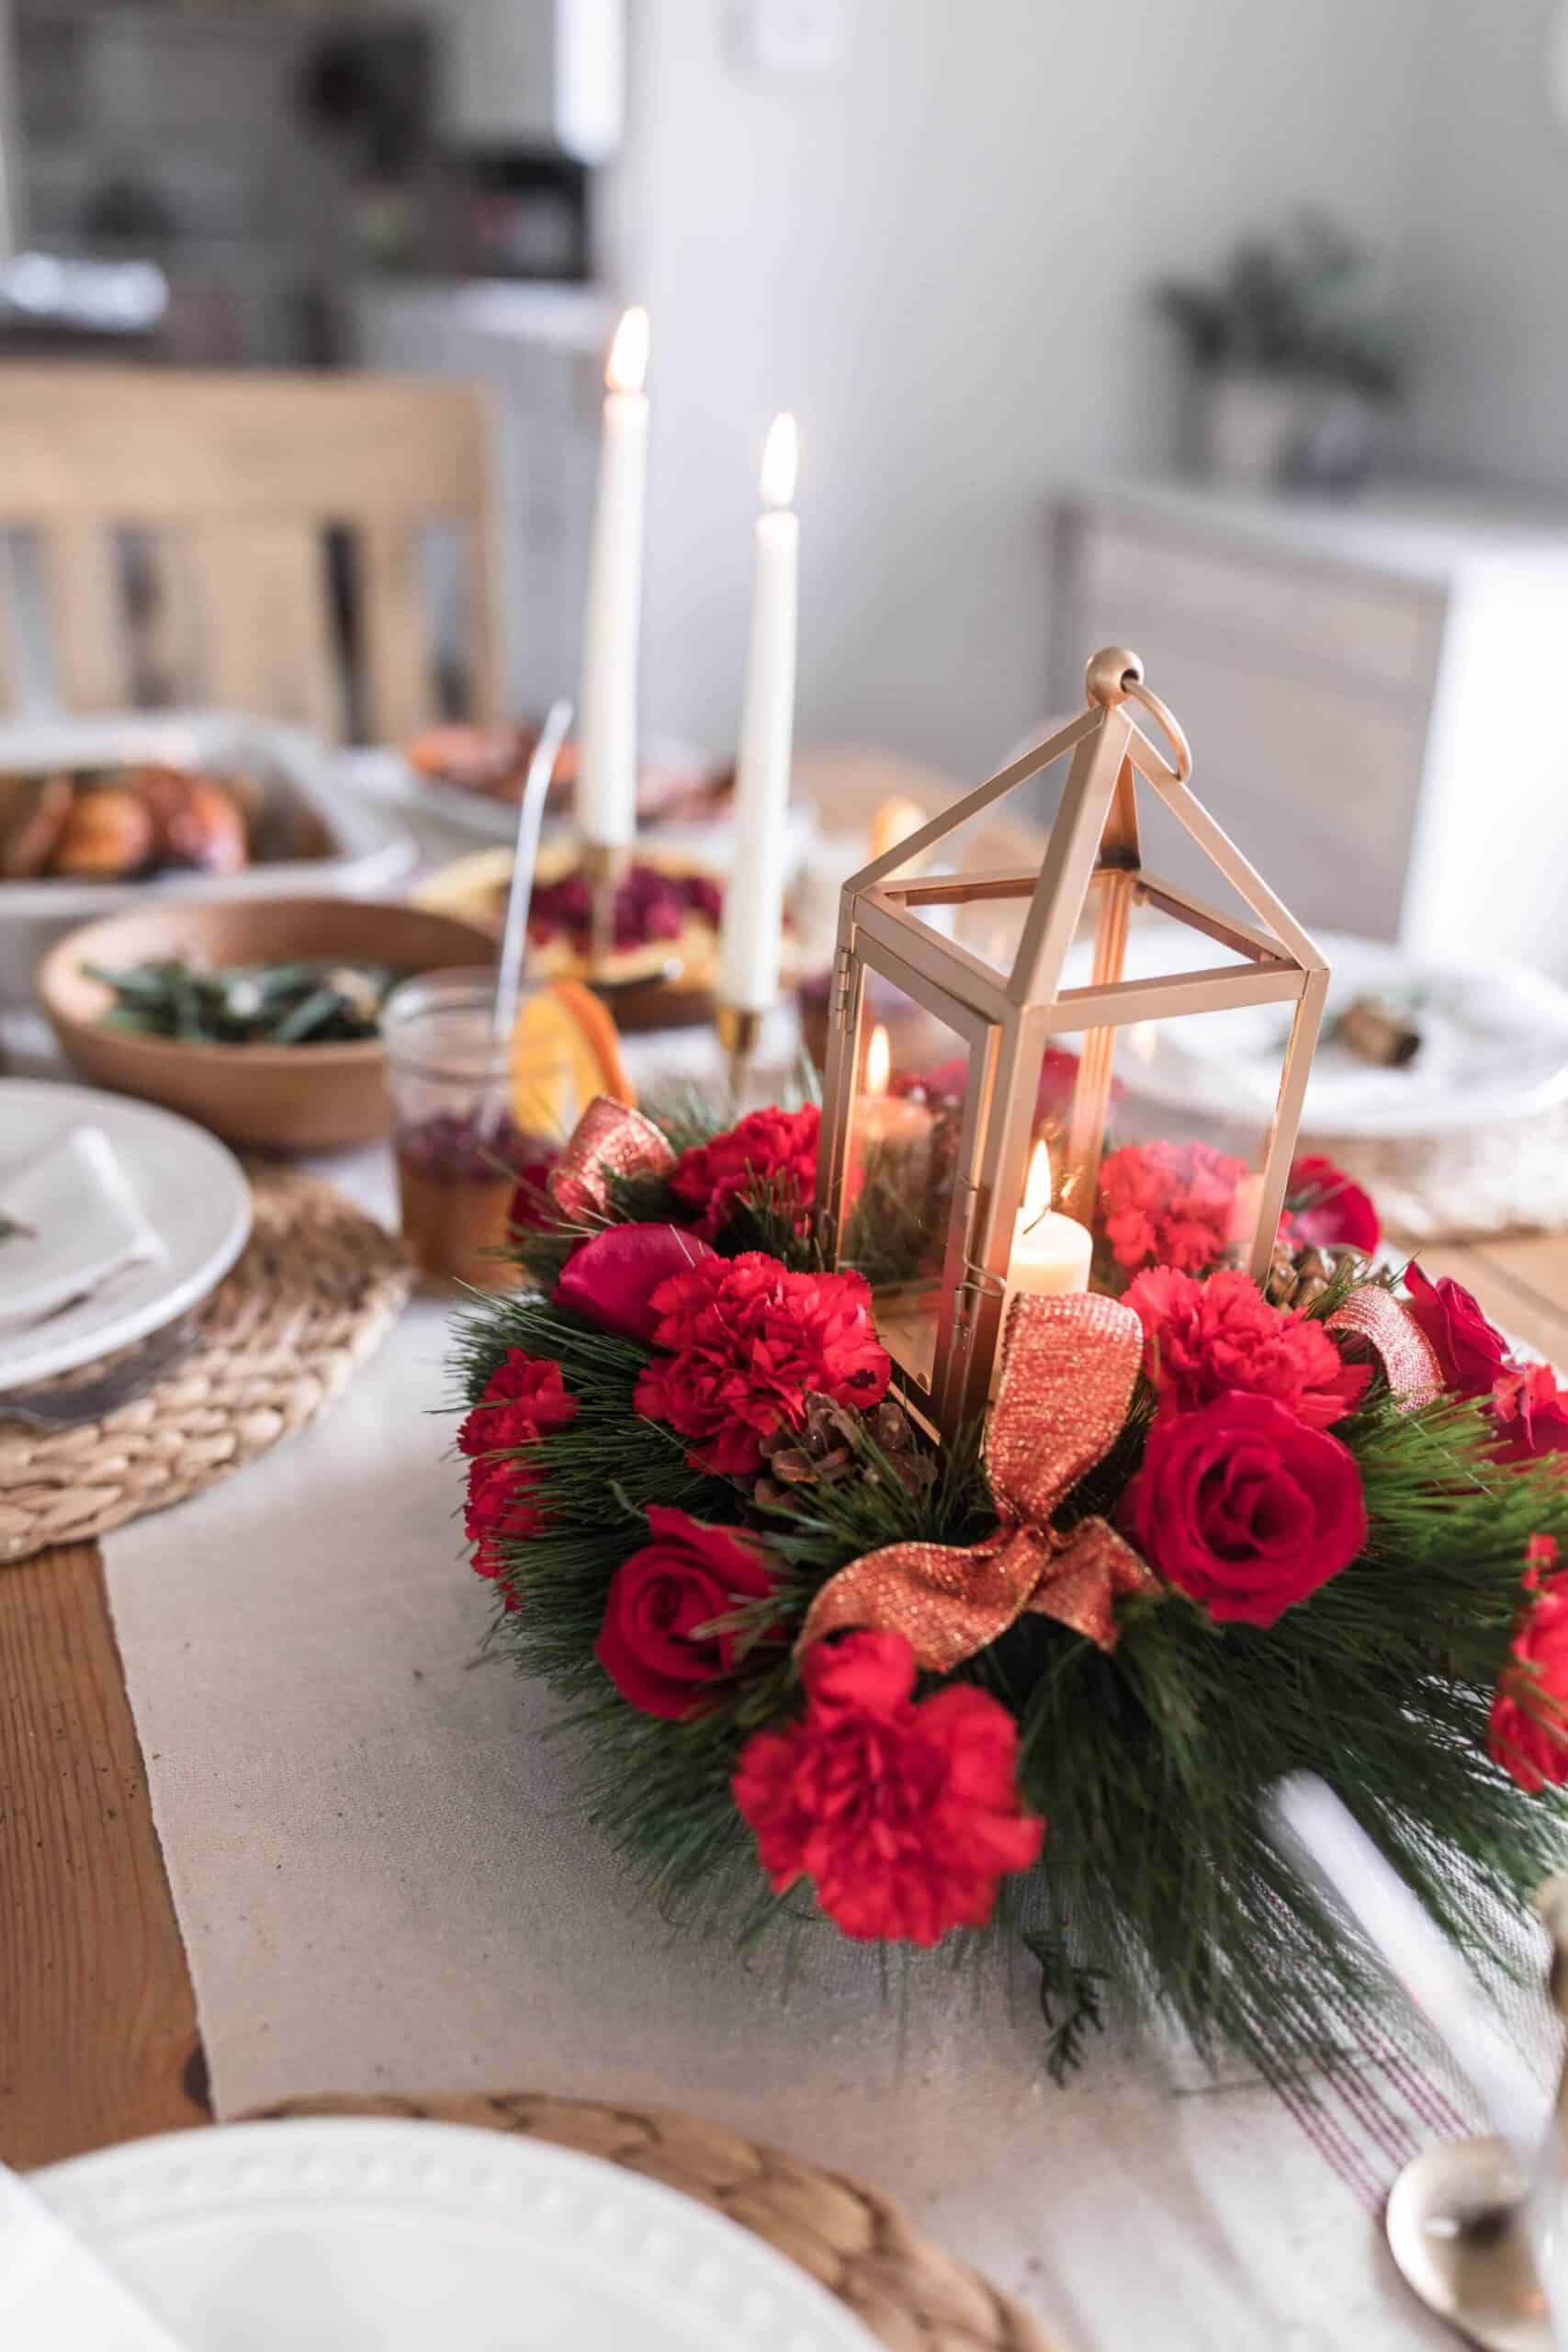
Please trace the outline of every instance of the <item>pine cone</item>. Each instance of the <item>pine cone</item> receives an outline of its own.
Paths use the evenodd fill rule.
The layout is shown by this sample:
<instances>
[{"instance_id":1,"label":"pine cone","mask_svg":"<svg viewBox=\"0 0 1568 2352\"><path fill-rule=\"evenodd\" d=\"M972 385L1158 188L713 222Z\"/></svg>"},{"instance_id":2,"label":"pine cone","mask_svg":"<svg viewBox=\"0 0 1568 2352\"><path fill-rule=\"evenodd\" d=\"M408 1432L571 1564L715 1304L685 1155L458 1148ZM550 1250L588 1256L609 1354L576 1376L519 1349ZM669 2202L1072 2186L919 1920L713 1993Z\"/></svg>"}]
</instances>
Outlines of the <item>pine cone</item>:
<instances>
[{"instance_id":1,"label":"pine cone","mask_svg":"<svg viewBox=\"0 0 1568 2352\"><path fill-rule=\"evenodd\" d=\"M888 1397L868 1413L840 1406L819 1393L807 1396L804 1425L798 1431L781 1427L761 1442L767 1472L755 1482L755 1499L763 1506L787 1504L803 1490L859 1478L875 1484L882 1476L881 1467L863 1452L859 1442L863 1431L878 1446L895 1477L911 1492L919 1492L935 1475L935 1461L916 1446L913 1428L901 1407Z\"/></svg>"},{"instance_id":2,"label":"pine cone","mask_svg":"<svg viewBox=\"0 0 1568 2352\"><path fill-rule=\"evenodd\" d=\"M1264 1286L1267 1298L1280 1308L1304 1310L1327 1292L1337 1276L1340 1253L1311 1245L1292 1249L1285 1239L1277 1241L1269 1275Z\"/></svg>"}]
</instances>

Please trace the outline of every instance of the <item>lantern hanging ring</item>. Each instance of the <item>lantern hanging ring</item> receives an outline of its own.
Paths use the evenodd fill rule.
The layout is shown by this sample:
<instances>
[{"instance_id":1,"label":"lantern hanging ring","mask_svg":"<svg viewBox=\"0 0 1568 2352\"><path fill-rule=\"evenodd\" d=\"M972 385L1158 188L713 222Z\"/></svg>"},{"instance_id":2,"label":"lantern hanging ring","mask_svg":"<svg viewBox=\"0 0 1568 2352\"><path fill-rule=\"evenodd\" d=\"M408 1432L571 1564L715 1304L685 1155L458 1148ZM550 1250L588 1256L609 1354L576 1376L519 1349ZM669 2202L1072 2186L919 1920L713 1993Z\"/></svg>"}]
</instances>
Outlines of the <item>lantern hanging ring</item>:
<instances>
[{"instance_id":1,"label":"lantern hanging ring","mask_svg":"<svg viewBox=\"0 0 1568 2352\"><path fill-rule=\"evenodd\" d=\"M1111 707L1124 699L1134 699L1147 710L1163 731L1173 752L1174 773L1179 782L1188 783L1192 772L1192 758L1186 733L1162 699L1146 685L1142 661L1127 648L1108 648L1092 657L1086 669L1086 692L1088 702Z\"/></svg>"},{"instance_id":2,"label":"lantern hanging ring","mask_svg":"<svg viewBox=\"0 0 1568 2352\"><path fill-rule=\"evenodd\" d=\"M1174 771L1178 781L1184 784L1190 780L1192 771L1192 756L1184 730L1163 701L1140 678L1127 687L1128 696L1141 703L1155 719L1164 733L1174 755Z\"/></svg>"}]
</instances>

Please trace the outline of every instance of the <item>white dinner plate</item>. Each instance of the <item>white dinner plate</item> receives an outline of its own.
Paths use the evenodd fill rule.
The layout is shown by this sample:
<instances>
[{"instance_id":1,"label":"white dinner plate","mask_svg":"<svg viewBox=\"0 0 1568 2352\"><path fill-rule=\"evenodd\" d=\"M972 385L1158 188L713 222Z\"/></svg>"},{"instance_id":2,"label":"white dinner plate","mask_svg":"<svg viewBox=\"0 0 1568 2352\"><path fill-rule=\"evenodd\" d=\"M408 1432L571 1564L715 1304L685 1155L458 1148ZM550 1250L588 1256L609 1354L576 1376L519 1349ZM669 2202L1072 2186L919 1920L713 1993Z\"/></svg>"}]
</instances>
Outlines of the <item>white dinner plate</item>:
<instances>
[{"instance_id":1,"label":"white dinner plate","mask_svg":"<svg viewBox=\"0 0 1568 2352\"><path fill-rule=\"evenodd\" d=\"M252 1215L250 1190L236 1159L220 1142L190 1121L160 1108L87 1087L0 1078L0 1175L33 1159L64 1130L89 1123L107 1136L145 1220L164 1246L161 1258L114 1273L88 1296L31 1325L0 1333L0 1393L71 1371L173 1321L209 1294L235 1261L248 1238Z\"/></svg>"},{"instance_id":2,"label":"white dinner plate","mask_svg":"<svg viewBox=\"0 0 1568 2352\"><path fill-rule=\"evenodd\" d=\"M191 2352L427 2352L441 2345L475 2352L868 2352L871 2337L815 2280L737 2225L660 2184L543 2142L461 2127L400 2120L317 2119L223 2127L138 2142L32 2173L28 2185Z\"/></svg>"},{"instance_id":3,"label":"white dinner plate","mask_svg":"<svg viewBox=\"0 0 1568 2352\"><path fill-rule=\"evenodd\" d=\"M1332 970L1323 1043L1315 1057L1301 1124L1304 1131L1332 1136L1398 1138L1501 1124L1568 1099L1568 992L1543 976L1512 964L1470 965L1413 958L1393 945L1346 935L1317 934ZM1242 1124L1269 1116L1277 1091L1291 1008L1264 1005L1144 1024L1144 1058L1134 1039L1117 1057L1117 1074L1132 1094L1165 1108ZM1409 1009L1424 1035L1419 1056L1403 1070L1375 1067L1333 1040L1334 1018L1362 994L1381 994ZM1129 939L1128 977L1139 971L1139 950L1156 959L1163 939Z\"/></svg>"}]
</instances>

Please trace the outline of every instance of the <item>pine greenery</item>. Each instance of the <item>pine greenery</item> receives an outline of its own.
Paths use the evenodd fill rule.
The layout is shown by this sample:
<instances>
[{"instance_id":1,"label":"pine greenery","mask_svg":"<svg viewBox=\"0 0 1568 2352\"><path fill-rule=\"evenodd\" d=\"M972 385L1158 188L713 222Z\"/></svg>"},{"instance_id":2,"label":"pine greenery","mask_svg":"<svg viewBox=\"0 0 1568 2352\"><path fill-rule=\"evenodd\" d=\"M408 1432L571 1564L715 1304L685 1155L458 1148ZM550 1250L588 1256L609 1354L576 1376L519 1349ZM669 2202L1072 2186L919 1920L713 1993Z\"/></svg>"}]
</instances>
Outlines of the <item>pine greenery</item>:
<instances>
[{"instance_id":1,"label":"pine greenery","mask_svg":"<svg viewBox=\"0 0 1568 2352\"><path fill-rule=\"evenodd\" d=\"M1557 1793L1527 1797L1486 1756L1487 1714L1517 1619L1526 1539L1554 1535L1568 1558L1568 1485L1555 1462L1496 1467L1482 1408L1452 1399L1403 1412L1380 1386L1338 1431L1358 1456L1370 1521L1364 1553L1269 1630L1220 1625L1172 1590L1123 1605L1111 1655L1050 1620L1028 1615L962 1671L1000 1698L1019 1722L1021 1789L1050 1825L1033 1886L1008 1890L991 1933L1017 1934L1040 1963L1052 2074L1076 2065L1107 1994L1173 2014L1211 2060L1235 2049L1269 2075L1335 2064L1340 2006L1378 1997L1365 1964L1269 1838L1258 1799L1283 1774L1312 1770L1328 1781L1459 1949L1494 1971L1507 1962L1486 1939L1487 1895L1514 1912L1562 1859L1568 1810ZM592 1656L613 1572L646 1539L645 1503L671 1503L716 1522L750 1521L778 1556L781 1585L766 1613L793 1635L820 1586L851 1558L897 1540L970 1543L994 1525L977 1431L943 1453L933 1485L912 1495L891 1475L809 1487L776 1509L688 1465L682 1439L636 1414L632 1396L646 1352L525 1293L488 1300L466 1319L456 1370L470 1403L511 1347L558 1360L579 1418L534 1451L545 1530L499 1545L520 1606L499 1614L493 1639L562 1696L581 1755L588 1817L638 1867L666 1912L750 1940L767 1931L805 1932L817 1917L807 1892L773 1898L728 1787L744 1740L798 1703L788 1641L756 1645L736 1687L699 1719L674 1724L644 1716L615 1693ZM1058 1524L1112 1507L1143 1451L1153 1400L1141 1393L1121 1440L1058 1516ZM799 1266L819 1261L795 1229L795 1203L760 1193L738 1229ZM653 1199L622 1197L622 1213L658 1214ZM863 1431L867 1464L887 1471Z\"/></svg>"}]
</instances>

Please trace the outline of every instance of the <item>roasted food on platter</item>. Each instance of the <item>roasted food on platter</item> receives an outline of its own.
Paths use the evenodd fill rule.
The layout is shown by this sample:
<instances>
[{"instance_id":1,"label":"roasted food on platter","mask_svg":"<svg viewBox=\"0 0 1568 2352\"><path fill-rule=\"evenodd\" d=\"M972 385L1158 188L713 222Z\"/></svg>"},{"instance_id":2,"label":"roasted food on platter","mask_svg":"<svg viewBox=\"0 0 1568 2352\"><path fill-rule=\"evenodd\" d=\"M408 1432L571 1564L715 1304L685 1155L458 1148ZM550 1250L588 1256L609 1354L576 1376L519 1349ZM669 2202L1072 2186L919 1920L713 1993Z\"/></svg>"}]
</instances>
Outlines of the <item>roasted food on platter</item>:
<instances>
[{"instance_id":1,"label":"roasted food on platter","mask_svg":"<svg viewBox=\"0 0 1568 2352\"><path fill-rule=\"evenodd\" d=\"M254 788L240 779L151 763L0 777L0 880L61 879L128 880L181 869L223 876L240 872L251 860L253 830L258 812Z\"/></svg>"},{"instance_id":2,"label":"roasted food on platter","mask_svg":"<svg viewBox=\"0 0 1568 2352\"><path fill-rule=\"evenodd\" d=\"M403 745L405 759L424 782L512 805L518 803L539 731L532 723L522 722L488 726L455 723L434 727ZM637 812L640 823L706 821L726 806L734 783L734 767L708 768L696 761L645 759L638 769ZM570 816L576 793L578 748L573 738L564 745L557 763L547 804L551 816Z\"/></svg>"}]
</instances>

